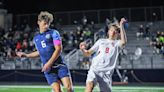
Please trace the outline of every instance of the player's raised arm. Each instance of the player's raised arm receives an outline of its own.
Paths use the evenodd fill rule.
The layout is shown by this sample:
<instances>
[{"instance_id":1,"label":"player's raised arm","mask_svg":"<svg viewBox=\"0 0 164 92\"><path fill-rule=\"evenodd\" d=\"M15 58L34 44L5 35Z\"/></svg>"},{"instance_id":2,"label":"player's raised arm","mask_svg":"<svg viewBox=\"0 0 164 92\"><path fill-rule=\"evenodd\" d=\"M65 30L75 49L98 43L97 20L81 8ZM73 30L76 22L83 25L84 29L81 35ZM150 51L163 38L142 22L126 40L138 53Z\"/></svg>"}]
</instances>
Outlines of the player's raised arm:
<instances>
[{"instance_id":1,"label":"player's raised arm","mask_svg":"<svg viewBox=\"0 0 164 92\"><path fill-rule=\"evenodd\" d=\"M124 19L126 18L121 18L120 25L120 30L121 40L120 38L121 42L121 46L123 46L127 43L127 39L125 31L124 24L127 20Z\"/></svg>"},{"instance_id":2,"label":"player's raised arm","mask_svg":"<svg viewBox=\"0 0 164 92\"><path fill-rule=\"evenodd\" d=\"M34 58L39 56L39 52L38 51L34 51L34 52L28 54L23 52L16 52L16 55L19 57L23 57Z\"/></svg>"},{"instance_id":3,"label":"player's raised arm","mask_svg":"<svg viewBox=\"0 0 164 92\"><path fill-rule=\"evenodd\" d=\"M84 55L89 57L89 55L90 57L93 51L91 50L86 50L86 43L85 42L81 42L79 46L79 47L84 54Z\"/></svg>"}]
</instances>

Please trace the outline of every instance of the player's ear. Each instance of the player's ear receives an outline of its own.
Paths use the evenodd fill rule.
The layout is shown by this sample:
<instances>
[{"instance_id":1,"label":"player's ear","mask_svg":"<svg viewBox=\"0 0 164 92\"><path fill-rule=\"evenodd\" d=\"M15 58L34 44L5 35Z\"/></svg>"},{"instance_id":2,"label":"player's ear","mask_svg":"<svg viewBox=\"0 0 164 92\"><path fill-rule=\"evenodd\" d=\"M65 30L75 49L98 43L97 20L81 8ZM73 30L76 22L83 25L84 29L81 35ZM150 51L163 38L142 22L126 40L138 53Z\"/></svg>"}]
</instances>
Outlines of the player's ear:
<instances>
[{"instance_id":1,"label":"player's ear","mask_svg":"<svg viewBox=\"0 0 164 92\"><path fill-rule=\"evenodd\" d=\"M38 19L37 23L39 26L40 21Z\"/></svg>"},{"instance_id":2,"label":"player's ear","mask_svg":"<svg viewBox=\"0 0 164 92\"><path fill-rule=\"evenodd\" d=\"M39 21L37 21L38 26L39 25Z\"/></svg>"}]
</instances>

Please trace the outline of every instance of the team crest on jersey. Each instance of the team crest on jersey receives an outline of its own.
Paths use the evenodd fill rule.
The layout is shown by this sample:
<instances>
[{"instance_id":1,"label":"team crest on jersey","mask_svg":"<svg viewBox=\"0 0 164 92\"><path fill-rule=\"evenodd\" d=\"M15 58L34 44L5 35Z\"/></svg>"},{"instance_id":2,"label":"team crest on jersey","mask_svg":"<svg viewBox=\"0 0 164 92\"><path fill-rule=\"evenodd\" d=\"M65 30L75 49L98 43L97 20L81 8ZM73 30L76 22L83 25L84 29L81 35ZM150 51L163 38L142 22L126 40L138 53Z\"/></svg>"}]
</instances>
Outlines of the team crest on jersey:
<instances>
[{"instance_id":1,"label":"team crest on jersey","mask_svg":"<svg viewBox=\"0 0 164 92\"><path fill-rule=\"evenodd\" d=\"M46 34L45 38L46 36L46 39L50 39L50 34Z\"/></svg>"}]
</instances>

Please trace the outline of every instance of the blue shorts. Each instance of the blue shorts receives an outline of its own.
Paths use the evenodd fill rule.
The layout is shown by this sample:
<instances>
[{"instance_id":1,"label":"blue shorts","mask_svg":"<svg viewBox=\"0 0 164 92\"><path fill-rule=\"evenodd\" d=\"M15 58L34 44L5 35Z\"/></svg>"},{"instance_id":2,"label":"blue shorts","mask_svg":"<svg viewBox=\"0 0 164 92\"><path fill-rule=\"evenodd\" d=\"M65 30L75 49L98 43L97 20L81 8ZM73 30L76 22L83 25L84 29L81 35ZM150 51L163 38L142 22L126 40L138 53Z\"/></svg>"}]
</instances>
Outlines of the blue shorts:
<instances>
[{"instance_id":1,"label":"blue shorts","mask_svg":"<svg viewBox=\"0 0 164 92\"><path fill-rule=\"evenodd\" d=\"M50 68L52 69L48 72L44 72L46 79L49 85L51 85L53 83L58 81L64 77L69 77L70 75L70 71L69 71L67 66L66 65L64 66L60 66L56 68Z\"/></svg>"}]
</instances>

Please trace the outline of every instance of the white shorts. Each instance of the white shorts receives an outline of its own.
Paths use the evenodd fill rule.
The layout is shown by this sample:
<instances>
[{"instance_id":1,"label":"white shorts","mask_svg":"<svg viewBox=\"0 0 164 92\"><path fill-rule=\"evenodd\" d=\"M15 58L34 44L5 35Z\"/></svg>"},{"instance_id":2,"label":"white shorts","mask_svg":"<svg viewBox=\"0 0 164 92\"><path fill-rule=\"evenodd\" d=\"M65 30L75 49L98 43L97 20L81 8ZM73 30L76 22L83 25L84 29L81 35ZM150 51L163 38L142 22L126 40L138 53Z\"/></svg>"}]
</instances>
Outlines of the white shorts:
<instances>
[{"instance_id":1,"label":"white shorts","mask_svg":"<svg viewBox=\"0 0 164 92\"><path fill-rule=\"evenodd\" d=\"M99 84L100 92L111 92L112 90L112 75L114 70L106 72L96 72L91 69L88 71L86 83L89 82L93 82L95 86L97 83Z\"/></svg>"}]
</instances>

